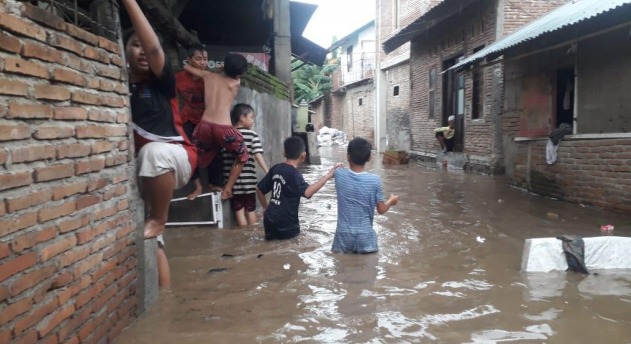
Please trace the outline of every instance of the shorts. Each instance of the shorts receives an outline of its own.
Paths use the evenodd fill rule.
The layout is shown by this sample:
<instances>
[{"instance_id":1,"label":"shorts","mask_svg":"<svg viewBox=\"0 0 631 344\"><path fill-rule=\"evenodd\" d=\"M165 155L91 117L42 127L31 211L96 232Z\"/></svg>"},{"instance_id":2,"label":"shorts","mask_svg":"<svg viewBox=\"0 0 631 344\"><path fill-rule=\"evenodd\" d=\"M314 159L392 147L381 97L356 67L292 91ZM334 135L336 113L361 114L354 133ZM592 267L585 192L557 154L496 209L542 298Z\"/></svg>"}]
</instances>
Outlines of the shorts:
<instances>
[{"instance_id":1,"label":"shorts","mask_svg":"<svg viewBox=\"0 0 631 344\"><path fill-rule=\"evenodd\" d=\"M164 248L165 246L164 237L163 239L163 234L161 234L156 237L158 246L160 248Z\"/></svg>"},{"instance_id":2,"label":"shorts","mask_svg":"<svg viewBox=\"0 0 631 344\"><path fill-rule=\"evenodd\" d=\"M237 157L238 161L245 163L248 161L249 157L248 151L243 138L239 130L230 125L221 125L201 120L193 134L194 142L200 151L198 164L203 167L208 165L212 162L219 152L220 147L224 148L229 152L234 153Z\"/></svg>"},{"instance_id":3,"label":"shorts","mask_svg":"<svg viewBox=\"0 0 631 344\"><path fill-rule=\"evenodd\" d=\"M233 211L237 211L243 209L247 212L254 212L256 209L256 198L255 193L251 193L247 194L234 194L230 200L231 206Z\"/></svg>"},{"instance_id":4,"label":"shorts","mask_svg":"<svg viewBox=\"0 0 631 344\"><path fill-rule=\"evenodd\" d=\"M265 218L264 217L264 222L265 240L284 240L294 238L300 234L300 229L299 225L294 226L285 228L279 228Z\"/></svg>"},{"instance_id":5,"label":"shorts","mask_svg":"<svg viewBox=\"0 0 631 344\"><path fill-rule=\"evenodd\" d=\"M184 187L188 182L191 176L191 166L189 161L187 152L182 145L173 143L157 142L149 142L142 147L138 154L138 158L139 170L138 175L141 177L156 177L172 171L175 175L176 189Z\"/></svg>"},{"instance_id":6,"label":"shorts","mask_svg":"<svg viewBox=\"0 0 631 344\"><path fill-rule=\"evenodd\" d=\"M453 151L454 146L455 142L455 136L447 140L445 137L444 141L447 151ZM444 137L444 133L442 132L437 132L435 136L438 137Z\"/></svg>"},{"instance_id":7,"label":"shorts","mask_svg":"<svg viewBox=\"0 0 631 344\"><path fill-rule=\"evenodd\" d=\"M377 237L375 231L371 229L372 230L358 233L344 232L336 231L332 246L332 252L357 253L373 253L378 251L378 246Z\"/></svg>"}]
</instances>

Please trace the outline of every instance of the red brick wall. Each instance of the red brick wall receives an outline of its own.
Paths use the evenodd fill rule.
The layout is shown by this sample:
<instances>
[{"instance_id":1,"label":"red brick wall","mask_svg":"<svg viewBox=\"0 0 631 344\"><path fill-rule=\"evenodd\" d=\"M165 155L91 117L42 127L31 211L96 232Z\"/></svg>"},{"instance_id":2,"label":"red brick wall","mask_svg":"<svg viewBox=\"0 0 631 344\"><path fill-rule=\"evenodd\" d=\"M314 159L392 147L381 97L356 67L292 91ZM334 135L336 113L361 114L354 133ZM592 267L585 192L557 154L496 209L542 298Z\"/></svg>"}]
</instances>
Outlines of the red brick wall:
<instances>
[{"instance_id":1,"label":"red brick wall","mask_svg":"<svg viewBox=\"0 0 631 344\"><path fill-rule=\"evenodd\" d=\"M558 161L552 165L548 165L545 160L545 148L547 140L516 142L516 153L514 169L511 180L513 184L535 193L553 197L568 201L601 207L627 213L631 212L631 139L613 139L581 140L572 139L561 141L558 150Z\"/></svg>"},{"instance_id":2,"label":"red brick wall","mask_svg":"<svg viewBox=\"0 0 631 344\"><path fill-rule=\"evenodd\" d=\"M70 343L109 341L135 318L137 278L132 204L136 196L131 191L134 181L133 155L128 126L130 119L127 108L127 84L122 73L123 60L117 43L95 36L37 8L12 1L2 1L0 7L0 185L0 343Z\"/></svg>"}]
</instances>

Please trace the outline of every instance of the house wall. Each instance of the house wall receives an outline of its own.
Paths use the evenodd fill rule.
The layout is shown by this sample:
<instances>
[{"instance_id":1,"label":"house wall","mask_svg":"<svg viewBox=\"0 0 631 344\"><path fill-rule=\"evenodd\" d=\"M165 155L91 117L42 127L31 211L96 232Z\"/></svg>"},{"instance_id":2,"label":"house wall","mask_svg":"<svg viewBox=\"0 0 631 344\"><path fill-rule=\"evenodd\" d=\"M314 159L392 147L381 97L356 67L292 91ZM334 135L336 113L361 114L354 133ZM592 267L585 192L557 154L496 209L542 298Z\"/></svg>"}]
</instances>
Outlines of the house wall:
<instances>
[{"instance_id":1,"label":"house wall","mask_svg":"<svg viewBox=\"0 0 631 344\"><path fill-rule=\"evenodd\" d=\"M346 132L348 141L355 137L361 137L369 141L374 145L374 120L373 113L374 109L373 98L373 82L349 88L345 96L346 113L348 113L344 119L344 131ZM361 98L361 105L358 104Z\"/></svg>"},{"instance_id":2,"label":"house wall","mask_svg":"<svg viewBox=\"0 0 631 344\"><path fill-rule=\"evenodd\" d=\"M506 84L504 111L502 115L503 142L506 170L509 182L528 191L577 203L592 205L628 213L631 209L631 141L628 124L631 117L626 107L624 90L629 88L629 70L628 49L621 47L620 41L628 31L622 30L578 43L577 54L568 54L566 46L557 50L544 52L519 60L508 60L505 65ZM597 134L586 137L579 135L566 135L558 146L558 161L549 166L544 159L548 133L554 128L555 107L555 71L572 65L577 60L578 78L577 116L580 134ZM540 87L532 88L533 79ZM587 129L582 122L591 124ZM609 136L599 135L602 131ZM538 102L530 101L539 98Z\"/></svg>"},{"instance_id":3,"label":"house wall","mask_svg":"<svg viewBox=\"0 0 631 344\"><path fill-rule=\"evenodd\" d=\"M140 273L142 248L135 244L136 230L141 228L144 210L137 191L128 106L128 91L123 61L118 44L66 23L62 19L22 2L6 0L0 2L0 166L0 331L0 343L109 342L136 317L137 294L143 293Z\"/></svg>"},{"instance_id":4,"label":"house wall","mask_svg":"<svg viewBox=\"0 0 631 344\"><path fill-rule=\"evenodd\" d=\"M385 90L387 97L386 110L387 116L387 149L392 150L400 150L409 151L410 147L410 73L408 64L402 64L386 70L387 86ZM393 94L395 86L398 86L399 94L396 96Z\"/></svg>"},{"instance_id":5,"label":"house wall","mask_svg":"<svg viewBox=\"0 0 631 344\"><path fill-rule=\"evenodd\" d=\"M412 41L410 66L412 84L410 118L411 140L411 151L421 156L430 156L439 151L440 147L434 135L434 128L446 125L446 120L443 115L443 82L441 74L443 70L443 62L460 55L467 56L473 53L474 49L488 45L495 41L496 30L495 26L496 8L494 2L485 2L479 6L473 6L466 9L460 14L446 20L430 31L430 35ZM483 83L481 100L483 109L478 119L471 119L472 81L472 72L466 72L465 77L464 153L472 160L471 167L489 173L493 172L499 164L499 148L495 143L492 111L498 87L493 85L497 71L491 67L482 72ZM435 91L435 118L429 118L429 74L431 69L435 69L437 73Z\"/></svg>"},{"instance_id":6,"label":"house wall","mask_svg":"<svg viewBox=\"0 0 631 344\"><path fill-rule=\"evenodd\" d=\"M372 25L357 33L353 41L341 46L340 60L341 82L344 85L368 78L372 78L376 63L375 48L375 26ZM349 56L347 49L352 46L352 54ZM350 70L349 68L350 61Z\"/></svg>"},{"instance_id":7,"label":"house wall","mask_svg":"<svg viewBox=\"0 0 631 344\"><path fill-rule=\"evenodd\" d=\"M631 104L628 100L628 92L631 88L631 63L629 59L631 55L631 47L628 27L608 34L579 42L577 50L578 59L577 66L579 81L577 88L577 133L608 133L631 132Z\"/></svg>"}]
</instances>

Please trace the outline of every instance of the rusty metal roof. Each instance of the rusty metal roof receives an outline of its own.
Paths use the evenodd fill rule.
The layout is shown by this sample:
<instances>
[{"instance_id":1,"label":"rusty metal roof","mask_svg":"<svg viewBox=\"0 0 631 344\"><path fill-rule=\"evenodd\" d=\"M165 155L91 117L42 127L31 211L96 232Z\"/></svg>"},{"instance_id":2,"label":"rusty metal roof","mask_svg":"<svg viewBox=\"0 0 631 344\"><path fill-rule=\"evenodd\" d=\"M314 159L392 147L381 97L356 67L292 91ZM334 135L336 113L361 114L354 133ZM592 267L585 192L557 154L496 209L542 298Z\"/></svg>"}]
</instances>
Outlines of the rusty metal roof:
<instances>
[{"instance_id":1,"label":"rusty metal roof","mask_svg":"<svg viewBox=\"0 0 631 344\"><path fill-rule=\"evenodd\" d=\"M469 65L479 61L491 55L498 56L505 51L541 36L584 21L614 10L622 6L631 4L631 0L575 0L552 11L546 15L526 25L514 33L468 57L449 69L454 69Z\"/></svg>"}]
</instances>

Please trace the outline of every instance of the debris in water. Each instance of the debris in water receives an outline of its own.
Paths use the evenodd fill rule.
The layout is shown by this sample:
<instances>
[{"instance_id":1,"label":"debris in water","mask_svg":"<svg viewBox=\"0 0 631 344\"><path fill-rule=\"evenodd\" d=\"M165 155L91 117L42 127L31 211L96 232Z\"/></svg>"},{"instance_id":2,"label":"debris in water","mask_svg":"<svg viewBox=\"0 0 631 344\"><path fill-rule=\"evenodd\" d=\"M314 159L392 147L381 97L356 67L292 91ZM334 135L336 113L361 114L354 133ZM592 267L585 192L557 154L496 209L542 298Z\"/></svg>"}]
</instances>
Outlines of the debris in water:
<instances>
[{"instance_id":1,"label":"debris in water","mask_svg":"<svg viewBox=\"0 0 631 344\"><path fill-rule=\"evenodd\" d=\"M263 254L259 254L258 253L257 258L259 258L263 257Z\"/></svg>"},{"instance_id":2,"label":"debris in water","mask_svg":"<svg viewBox=\"0 0 631 344\"><path fill-rule=\"evenodd\" d=\"M559 215L553 212L548 212L547 215L548 218L553 219L558 219Z\"/></svg>"},{"instance_id":3,"label":"debris in water","mask_svg":"<svg viewBox=\"0 0 631 344\"><path fill-rule=\"evenodd\" d=\"M476 239L479 243L483 243L487 240L486 239L480 236L477 236Z\"/></svg>"},{"instance_id":4,"label":"debris in water","mask_svg":"<svg viewBox=\"0 0 631 344\"><path fill-rule=\"evenodd\" d=\"M284 264L283 267L285 270L289 270L290 268L290 264Z\"/></svg>"},{"instance_id":5,"label":"debris in water","mask_svg":"<svg viewBox=\"0 0 631 344\"><path fill-rule=\"evenodd\" d=\"M231 269L227 267L223 267L221 268L212 268L208 270L208 274L217 272L221 272Z\"/></svg>"},{"instance_id":6,"label":"debris in water","mask_svg":"<svg viewBox=\"0 0 631 344\"><path fill-rule=\"evenodd\" d=\"M602 225L600 228L601 231L613 231L615 227L613 225L609 224L605 225Z\"/></svg>"},{"instance_id":7,"label":"debris in water","mask_svg":"<svg viewBox=\"0 0 631 344\"><path fill-rule=\"evenodd\" d=\"M225 253L220 257L236 257L234 256L236 255Z\"/></svg>"}]
</instances>

